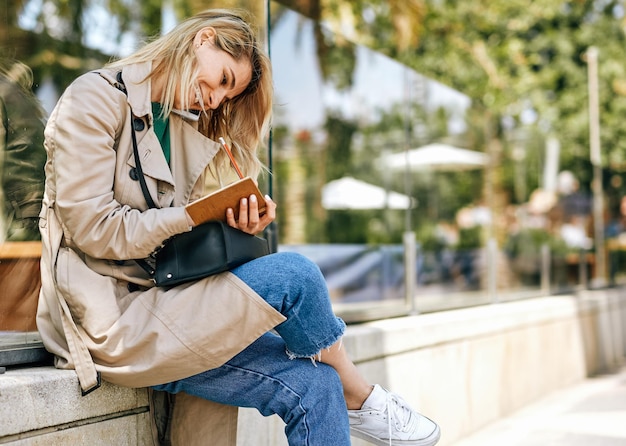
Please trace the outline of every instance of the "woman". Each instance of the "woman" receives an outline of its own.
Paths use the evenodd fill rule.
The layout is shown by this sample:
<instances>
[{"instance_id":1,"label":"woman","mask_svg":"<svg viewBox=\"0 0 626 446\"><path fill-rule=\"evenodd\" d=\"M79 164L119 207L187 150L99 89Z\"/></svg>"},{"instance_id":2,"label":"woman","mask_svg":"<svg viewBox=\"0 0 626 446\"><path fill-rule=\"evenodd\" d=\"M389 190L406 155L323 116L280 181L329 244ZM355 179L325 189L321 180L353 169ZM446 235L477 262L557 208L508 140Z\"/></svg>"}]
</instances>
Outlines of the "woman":
<instances>
[{"instance_id":1,"label":"woman","mask_svg":"<svg viewBox=\"0 0 626 446\"><path fill-rule=\"evenodd\" d=\"M236 12L213 10L198 14L135 53L99 71L82 75L68 88L50 117L44 136L48 157L46 168L46 192L40 225L43 239L42 286L38 322L46 347L55 354L57 367L76 369L84 392L97 387L99 376L112 383L133 387L151 387L174 394L180 392L222 404L257 408L263 415L279 414L285 422L289 445L348 445L350 433L378 444L431 445L437 442L440 429L431 421L410 409L399 397L367 382L358 372L340 345L345 323L333 315L326 287L318 268L302 256L283 252L256 259L229 272L168 289L156 287L133 259L145 258L164 240L194 226L183 205L237 178L216 141L221 136L228 140L246 174L256 176L261 168L255 152L267 127L272 105L272 84L269 60L259 49L249 25ZM268 198L267 212L261 217L254 197L242 198L237 222L229 208L225 219L232 226L253 234L263 230L275 217L275 204ZM134 170L132 139L134 131L149 192L157 202L157 208L148 209Z\"/></svg>"}]
</instances>

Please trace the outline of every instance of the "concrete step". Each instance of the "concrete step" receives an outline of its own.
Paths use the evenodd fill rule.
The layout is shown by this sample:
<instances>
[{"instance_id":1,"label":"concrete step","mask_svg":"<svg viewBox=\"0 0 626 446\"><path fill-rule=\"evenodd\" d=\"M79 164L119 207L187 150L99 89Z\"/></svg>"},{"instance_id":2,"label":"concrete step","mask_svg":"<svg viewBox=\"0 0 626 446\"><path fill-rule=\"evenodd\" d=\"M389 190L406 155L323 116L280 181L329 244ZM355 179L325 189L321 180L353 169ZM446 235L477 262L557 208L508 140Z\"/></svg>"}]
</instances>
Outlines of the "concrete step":
<instances>
[{"instance_id":1,"label":"concrete step","mask_svg":"<svg viewBox=\"0 0 626 446\"><path fill-rule=\"evenodd\" d=\"M42 367L10 368L0 375L0 444L23 445L76 445L83 444L108 446L112 445L121 446L125 445L134 446L152 444L150 428L149 405L146 390L124 388L105 383L95 392L82 397L75 371L58 370L50 366Z\"/></svg>"}]
</instances>

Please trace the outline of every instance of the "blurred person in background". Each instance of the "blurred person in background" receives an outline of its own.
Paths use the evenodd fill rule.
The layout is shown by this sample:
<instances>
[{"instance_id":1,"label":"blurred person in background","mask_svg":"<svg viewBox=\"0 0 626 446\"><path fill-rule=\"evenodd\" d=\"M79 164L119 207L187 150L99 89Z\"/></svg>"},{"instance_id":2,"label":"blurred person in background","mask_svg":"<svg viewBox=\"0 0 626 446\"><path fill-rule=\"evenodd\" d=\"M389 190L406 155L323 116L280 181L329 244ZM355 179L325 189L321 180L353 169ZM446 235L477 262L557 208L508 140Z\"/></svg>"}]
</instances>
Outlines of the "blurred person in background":
<instances>
[{"instance_id":1,"label":"blurred person in background","mask_svg":"<svg viewBox=\"0 0 626 446\"><path fill-rule=\"evenodd\" d=\"M37 224L44 190L44 167L46 156L43 144L43 134L45 123L45 113L31 89L33 80L30 68L19 61L0 58L0 210L0 242L13 241L38 240L40 236Z\"/></svg>"}]
</instances>

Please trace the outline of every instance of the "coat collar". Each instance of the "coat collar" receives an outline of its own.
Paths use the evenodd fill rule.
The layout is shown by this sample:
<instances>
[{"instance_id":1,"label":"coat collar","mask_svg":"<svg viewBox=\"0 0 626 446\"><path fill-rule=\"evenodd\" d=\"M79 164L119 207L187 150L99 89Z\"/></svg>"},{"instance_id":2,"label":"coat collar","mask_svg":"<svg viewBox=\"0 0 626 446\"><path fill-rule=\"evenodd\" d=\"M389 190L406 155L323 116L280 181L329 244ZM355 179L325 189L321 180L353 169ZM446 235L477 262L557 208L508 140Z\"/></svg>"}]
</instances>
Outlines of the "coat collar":
<instances>
[{"instance_id":1,"label":"coat collar","mask_svg":"<svg viewBox=\"0 0 626 446\"><path fill-rule=\"evenodd\" d=\"M150 124L152 127L151 98L151 82L146 80L151 71L151 62L142 63L124 66L122 69L122 76L127 89L128 103L136 116L144 116L148 115L150 118Z\"/></svg>"}]
</instances>

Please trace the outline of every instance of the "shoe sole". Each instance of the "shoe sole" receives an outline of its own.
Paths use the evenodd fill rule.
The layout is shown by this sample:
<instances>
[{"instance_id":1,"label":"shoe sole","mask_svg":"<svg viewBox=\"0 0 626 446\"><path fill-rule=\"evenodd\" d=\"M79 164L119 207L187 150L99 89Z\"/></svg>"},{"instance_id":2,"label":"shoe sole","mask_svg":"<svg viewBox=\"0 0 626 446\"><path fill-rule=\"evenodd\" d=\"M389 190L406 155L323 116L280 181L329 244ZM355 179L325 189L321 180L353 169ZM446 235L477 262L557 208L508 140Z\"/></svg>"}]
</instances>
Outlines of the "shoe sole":
<instances>
[{"instance_id":1,"label":"shoe sole","mask_svg":"<svg viewBox=\"0 0 626 446\"><path fill-rule=\"evenodd\" d=\"M373 436L365 432L360 431L354 428L350 428L351 435L358 438L369 442L377 446L434 446L439 440L441 435L439 426L438 426L429 437L419 440L400 441L396 440L389 441L389 439L381 439Z\"/></svg>"}]
</instances>

